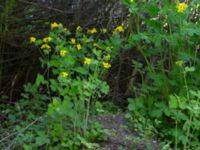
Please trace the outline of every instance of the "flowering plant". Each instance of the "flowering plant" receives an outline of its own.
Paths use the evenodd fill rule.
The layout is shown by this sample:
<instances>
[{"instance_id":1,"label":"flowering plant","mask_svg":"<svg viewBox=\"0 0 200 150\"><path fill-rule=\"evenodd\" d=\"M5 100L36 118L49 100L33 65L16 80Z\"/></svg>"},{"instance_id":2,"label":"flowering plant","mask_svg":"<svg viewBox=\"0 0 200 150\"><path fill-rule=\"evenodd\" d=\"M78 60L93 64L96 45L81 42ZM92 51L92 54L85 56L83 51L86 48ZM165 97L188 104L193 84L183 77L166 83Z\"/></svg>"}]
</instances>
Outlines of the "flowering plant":
<instances>
[{"instance_id":1,"label":"flowering plant","mask_svg":"<svg viewBox=\"0 0 200 150\"><path fill-rule=\"evenodd\" d=\"M73 34L60 23L55 22L51 24L51 31L48 36L38 40L34 37L30 37L30 42L33 43L41 49L43 54L41 61L43 66L46 66L48 70L48 77L47 79L42 75L38 75L36 81L38 86L42 85L47 87L49 93L48 97L50 101L47 112L48 116L48 134L53 144L54 143L65 143L63 147L77 149L81 144L89 148L95 146L91 143L87 143L87 139L82 140L89 134L88 122L91 111L94 107L96 100L101 97L101 95L108 93L109 87L106 82L101 79L102 75L107 72L107 70L111 68L111 61L114 57L119 46L112 43L119 34L124 30L122 26L115 28L115 35L109 39L101 40L100 38L96 39L97 34L102 35L108 32L104 29L100 29L99 32L96 28L88 29L85 35L82 28L78 26ZM75 141L78 141L78 145L75 146ZM70 143L71 139L74 142ZM47 80L47 82L43 81Z\"/></svg>"},{"instance_id":2,"label":"flowering plant","mask_svg":"<svg viewBox=\"0 0 200 150\"><path fill-rule=\"evenodd\" d=\"M140 54L141 58L133 61L134 68L132 73L138 75L141 81L133 85L135 90L133 98L130 99L129 104L129 109L136 122L141 122L146 125L147 123L147 128L154 132L156 131L160 136L165 138L171 142L175 149L196 149L199 145L199 131L192 122L195 120L199 120L199 117L194 117L195 110L190 109L195 106L191 103L193 95L188 94L190 90L199 91L200 82L199 81L199 70L200 66L199 59L199 45L200 27L199 14L200 10L199 3L195 0L175 1L165 0L161 1L153 0L145 0L141 1L137 0L123 0L124 4L128 7L130 13L130 17L127 21L130 25L127 47L132 48ZM182 69L186 67L186 70L193 70L187 72L187 77L185 71L183 72L177 67L176 62L183 62ZM196 98L195 101L196 105L200 104ZM195 125L200 123L200 122L196 121ZM184 105L187 105L187 111Z\"/></svg>"}]
</instances>

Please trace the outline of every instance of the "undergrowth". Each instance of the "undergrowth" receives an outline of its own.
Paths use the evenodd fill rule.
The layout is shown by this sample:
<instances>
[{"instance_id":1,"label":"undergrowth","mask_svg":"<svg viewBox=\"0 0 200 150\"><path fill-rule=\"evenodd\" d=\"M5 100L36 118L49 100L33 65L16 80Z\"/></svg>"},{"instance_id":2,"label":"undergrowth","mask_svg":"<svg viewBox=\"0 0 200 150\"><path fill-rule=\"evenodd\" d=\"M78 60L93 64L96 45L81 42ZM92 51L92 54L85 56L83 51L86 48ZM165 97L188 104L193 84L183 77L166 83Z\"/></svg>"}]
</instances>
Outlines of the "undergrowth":
<instances>
[{"instance_id":1,"label":"undergrowth","mask_svg":"<svg viewBox=\"0 0 200 150\"><path fill-rule=\"evenodd\" d=\"M132 60L133 70L129 89L132 93L128 100L128 105L126 117L128 118L132 127L138 130L143 136L156 137L161 141L160 144L161 149L197 150L200 146L200 78L199 45L200 39L199 4L197 0L185 1L184 2L164 0L163 1L157 0L123 0L123 4L129 9L128 17L117 27L112 32L105 29L101 29L91 28L87 30L83 29L79 26L71 32L60 23L55 22L51 24L51 30L46 37L39 39L34 36L30 38L30 42L40 49L41 53L40 63L42 67L46 70L45 74L38 74L35 83L25 85L21 100L12 105L1 104L2 114L6 118L0 118L3 122L1 128L0 148L5 149L48 149L57 150L67 149L71 150L88 149L94 149L99 147L98 142L104 138L105 131L101 125L97 123L90 123L90 115L95 115L105 113L110 113L110 111L118 111L116 107L111 105L111 109L108 102L104 107L99 99L108 94L110 88L103 77L112 66L112 61L120 55L119 50L129 51L134 50L140 54L140 58Z\"/></svg>"}]
</instances>

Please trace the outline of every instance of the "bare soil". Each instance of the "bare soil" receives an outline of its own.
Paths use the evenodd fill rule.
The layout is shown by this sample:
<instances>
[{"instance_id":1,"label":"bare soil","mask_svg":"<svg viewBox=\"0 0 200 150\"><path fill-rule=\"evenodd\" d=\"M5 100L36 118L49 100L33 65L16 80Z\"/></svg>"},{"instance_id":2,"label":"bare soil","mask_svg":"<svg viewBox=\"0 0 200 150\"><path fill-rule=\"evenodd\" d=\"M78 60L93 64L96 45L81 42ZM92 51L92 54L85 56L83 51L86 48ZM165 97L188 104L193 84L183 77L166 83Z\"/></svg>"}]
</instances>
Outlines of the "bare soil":
<instances>
[{"instance_id":1,"label":"bare soil","mask_svg":"<svg viewBox=\"0 0 200 150\"><path fill-rule=\"evenodd\" d=\"M103 125L103 127L109 131L106 140L100 143L100 148L97 150L159 150L159 145L157 141L152 139L148 140L139 140L138 142L138 138L139 134L128 127L128 122L123 115L101 115L103 116L98 116L92 117L91 121L95 121Z\"/></svg>"}]
</instances>

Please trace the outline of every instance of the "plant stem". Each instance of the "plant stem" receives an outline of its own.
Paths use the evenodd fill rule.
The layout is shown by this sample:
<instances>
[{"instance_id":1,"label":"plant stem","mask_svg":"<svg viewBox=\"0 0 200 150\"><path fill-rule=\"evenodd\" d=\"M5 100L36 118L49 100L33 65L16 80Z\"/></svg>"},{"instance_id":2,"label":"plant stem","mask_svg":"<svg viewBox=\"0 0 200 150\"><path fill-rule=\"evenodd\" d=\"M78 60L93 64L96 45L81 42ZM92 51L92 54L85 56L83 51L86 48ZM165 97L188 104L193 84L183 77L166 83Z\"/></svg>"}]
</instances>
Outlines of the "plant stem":
<instances>
[{"instance_id":1,"label":"plant stem","mask_svg":"<svg viewBox=\"0 0 200 150\"><path fill-rule=\"evenodd\" d=\"M191 122L193 117L192 113L190 113L190 117L187 130L186 137L187 139L185 144L184 145L184 150L187 150L187 143L189 143L190 130L191 126ZM187 95L187 99L189 102L190 104L189 90L186 77L186 72L185 69L183 73L184 75L184 81Z\"/></svg>"},{"instance_id":2,"label":"plant stem","mask_svg":"<svg viewBox=\"0 0 200 150\"><path fill-rule=\"evenodd\" d=\"M84 135L87 131L88 123L89 114L90 110L90 97L87 101L86 117L85 124Z\"/></svg>"},{"instance_id":3,"label":"plant stem","mask_svg":"<svg viewBox=\"0 0 200 150\"><path fill-rule=\"evenodd\" d=\"M178 129L178 123L176 119L176 133L175 146L175 150L177 150L177 145L178 141L177 137L178 135L177 131Z\"/></svg>"}]
</instances>

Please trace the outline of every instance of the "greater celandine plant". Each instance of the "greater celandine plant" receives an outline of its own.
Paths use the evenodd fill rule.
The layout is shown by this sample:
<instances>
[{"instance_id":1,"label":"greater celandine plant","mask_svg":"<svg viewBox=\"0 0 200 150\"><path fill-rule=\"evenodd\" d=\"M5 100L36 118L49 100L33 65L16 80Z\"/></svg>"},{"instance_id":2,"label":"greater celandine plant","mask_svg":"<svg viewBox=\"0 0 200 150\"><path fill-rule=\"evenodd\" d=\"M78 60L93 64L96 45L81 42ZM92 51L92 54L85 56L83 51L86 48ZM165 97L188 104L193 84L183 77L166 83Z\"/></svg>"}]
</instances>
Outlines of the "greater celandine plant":
<instances>
[{"instance_id":1,"label":"greater celandine plant","mask_svg":"<svg viewBox=\"0 0 200 150\"><path fill-rule=\"evenodd\" d=\"M123 2L129 9L130 14L127 21L129 25L129 31L128 42L126 46L130 49L134 48L134 50L139 52L142 58L138 61L134 59L134 68L138 64L143 67L138 68L137 74L141 78L141 82L135 84L133 92L135 97L131 98L129 102L129 109L133 117L133 118L140 119L143 124L147 125L151 122L161 136L170 141L172 146L182 149L195 149L200 145L197 141L199 136L199 129L191 125L193 121L194 113L192 110L193 105L187 101L191 101L191 97L188 97L188 91L199 91L200 82L199 73L200 64L199 59L199 48L200 26L199 15L200 9L199 2L196 0L175 1L167 0L159 1L161 0L123 0ZM179 95L177 96L185 99L181 100L187 102L189 111L184 108L176 107L179 111L174 111L174 109L169 106L169 101L171 102L172 95ZM191 72L184 73L177 67L176 62L180 60L186 65L182 68L197 68ZM199 100L195 98L196 103L199 105Z\"/></svg>"},{"instance_id":2,"label":"greater celandine plant","mask_svg":"<svg viewBox=\"0 0 200 150\"><path fill-rule=\"evenodd\" d=\"M52 142L52 145L56 143L61 143L61 147L76 149L82 144L88 148L90 148L94 145L87 143L87 139L83 139L88 135L88 121L91 108L93 108L96 101L103 94L107 94L109 90L109 87L106 82L101 79L102 75L107 72L107 70L111 68L111 61L115 56L120 45L113 44L124 30L122 26L117 27L114 31L113 36L109 39L102 40L96 35L106 34L107 30L103 29L97 30L96 28L92 28L85 31L79 26L76 28L75 32L72 33L60 23L55 22L51 24L51 30L48 36L41 39L37 39L34 37L30 37L30 42L33 43L42 50L42 56L41 61L43 67L47 67L48 73L48 78L45 77L39 74L36 80L38 87L42 86L46 86L47 91L50 102L48 106L48 134Z\"/></svg>"},{"instance_id":3,"label":"greater celandine plant","mask_svg":"<svg viewBox=\"0 0 200 150\"><path fill-rule=\"evenodd\" d=\"M189 89L187 79L188 81L187 77L190 73L195 71L195 68L191 66L192 67L185 66L185 62L180 60L175 63L178 65L183 77L184 83L183 89L184 87L186 91L186 95L178 95L174 94L169 96L169 108L172 110L170 111L171 115L170 115L175 121L176 127L174 131L175 141L175 148L178 149L178 141L181 141L183 145L183 149L185 150L190 149L194 149L199 146L200 143L198 141L200 140L198 139L199 133L199 127L200 121L199 123L200 117L200 111L199 113L200 105L200 90L195 90ZM185 134L181 136L183 137L179 136L183 133L180 134L180 128Z\"/></svg>"}]
</instances>

